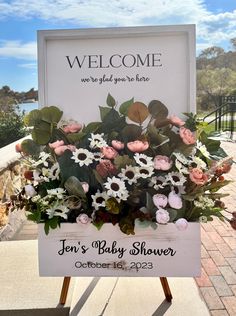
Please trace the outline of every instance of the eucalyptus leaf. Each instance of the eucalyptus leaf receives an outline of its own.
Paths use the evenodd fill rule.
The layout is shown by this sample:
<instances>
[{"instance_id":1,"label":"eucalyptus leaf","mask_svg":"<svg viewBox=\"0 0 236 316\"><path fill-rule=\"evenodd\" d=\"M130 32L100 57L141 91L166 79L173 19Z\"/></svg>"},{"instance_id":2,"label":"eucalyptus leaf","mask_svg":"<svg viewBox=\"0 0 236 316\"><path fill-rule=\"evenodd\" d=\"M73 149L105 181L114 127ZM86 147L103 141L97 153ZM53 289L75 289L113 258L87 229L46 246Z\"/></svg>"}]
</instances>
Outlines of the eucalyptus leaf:
<instances>
[{"instance_id":1,"label":"eucalyptus leaf","mask_svg":"<svg viewBox=\"0 0 236 316\"><path fill-rule=\"evenodd\" d=\"M116 104L115 100L110 94L110 92L107 97L107 98L106 102L108 106L113 108Z\"/></svg>"},{"instance_id":2,"label":"eucalyptus leaf","mask_svg":"<svg viewBox=\"0 0 236 316\"><path fill-rule=\"evenodd\" d=\"M127 115L130 120L136 123L142 124L147 118L149 116L149 112L147 107L144 103L138 102L134 102L128 109L128 113Z\"/></svg>"},{"instance_id":3,"label":"eucalyptus leaf","mask_svg":"<svg viewBox=\"0 0 236 316\"><path fill-rule=\"evenodd\" d=\"M142 132L142 128L140 126L133 124L128 124L121 132L121 134L123 138L126 142L134 141L138 139L140 136Z\"/></svg>"},{"instance_id":4,"label":"eucalyptus leaf","mask_svg":"<svg viewBox=\"0 0 236 316\"><path fill-rule=\"evenodd\" d=\"M41 111L37 109L33 110L28 114L24 117L24 124L27 126L34 126L38 124L40 124L42 118Z\"/></svg>"},{"instance_id":5,"label":"eucalyptus leaf","mask_svg":"<svg viewBox=\"0 0 236 316\"><path fill-rule=\"evenodd\" d=\"M24 140L21 144L22 150L23 152L33 156L38 155L40 152L40 147L37 143L30 139L28 139Z\"/></svg>"},{"instance_id":6,"label":"eucalyptus leaf","mask_svg":"<svg viewBox=\"0 0 236 316\"><path fill-rule=\"evenodd\" d=\"M128 110L130 106L134 103L134 98L131 99L125 102L120 105L119 112L125 116L129 115L128 114Z\"/></svg>"},{"instance_id":7,"label":"eucalyptus leaf","mask_svg":"<svg viewBox=\"0 0 236 316\"><path fill-rule=\"evenodd\" d=\"M111 110L111 108L107 107L105 107L99 106L100 112L100 116L102 121L104 121L104 120L106 116Z\"/></svg>"},{"instance_id":8,"label":"eucalyptus leaf","mask_svg":"<svg viewBox=\"0 0 236 316\"><path fill-rule=\"evenodd\" d=\"M162 120L167 118L168 114L168 110L167 108L161 101L157 100L153 100L149 103L148 107L149 113L155 118L157 118L162 119Z\"/></svg>"},{"instance_id":9,"label":"eucalyptus leaf","mask_svg":"<svg viewBox=\"0 0 236 316\"><path fill-rule=\"evenodd\" d=\"M41 117L43 121L50 123L58 123L62 117L63 113L60 109L54 106L49 106L51 107L44 107L40 110L41 114Z\"/></svg>"}]
</instances>

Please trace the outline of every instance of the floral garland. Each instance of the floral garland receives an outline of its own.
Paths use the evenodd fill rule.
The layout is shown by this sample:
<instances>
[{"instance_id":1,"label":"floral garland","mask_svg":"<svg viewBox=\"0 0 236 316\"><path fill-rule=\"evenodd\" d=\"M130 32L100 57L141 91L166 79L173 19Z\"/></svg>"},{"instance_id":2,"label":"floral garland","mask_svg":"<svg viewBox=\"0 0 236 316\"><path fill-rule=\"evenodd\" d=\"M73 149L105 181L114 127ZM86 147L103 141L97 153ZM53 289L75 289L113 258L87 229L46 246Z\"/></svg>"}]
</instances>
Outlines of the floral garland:
<instances>
[{"instance_id":1,"label":"floral garland","mask_svg":"<svg viewBox=\"0 0 236 316\"><path fill-rule=\"evenodd\" d=\"M61 120L63 112L56 107L45 107L39 110L33 110L25 118L25 123L32 131L32 139L25 140L16 146L17 151L22 153L23 161L27 169L25 172L26 184L18 195L12 197L12 207L17 208L25 208L29 220L39 223L45 223L45 232L58 227L63 222L76 222L95 225L99 229L106 223L118 224L124 234L134 234L137 226L156 228L173 221L178 229L183 230L187 228L189 221L209 221L214 216L224 219L222 212L227 209L220 199L226 195L217 191L230 182L224 179L223 174L229 172L232 164L232 159L228 158L220 146L220 142L209 138L204 131L204 125L197 122L195 114L185 114L186 120L184 121L176 116L169 116L167 107L159 100L152 100L147 106L141 102L135 102L131 99L118 106L114 98L108 93L107 106L100 107L101 122L92 122L86 126L73 122L66 123Z\"/></svg>"}]
</instances>

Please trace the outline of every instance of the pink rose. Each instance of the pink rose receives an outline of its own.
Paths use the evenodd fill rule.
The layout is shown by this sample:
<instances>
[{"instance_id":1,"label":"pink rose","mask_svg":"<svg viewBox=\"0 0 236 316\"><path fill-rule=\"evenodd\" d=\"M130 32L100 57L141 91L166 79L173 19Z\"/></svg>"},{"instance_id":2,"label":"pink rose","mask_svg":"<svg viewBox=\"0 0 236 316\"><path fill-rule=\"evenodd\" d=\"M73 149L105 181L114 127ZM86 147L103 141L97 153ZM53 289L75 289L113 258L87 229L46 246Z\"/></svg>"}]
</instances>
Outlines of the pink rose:
<instances>
[{"instance_id":1,"label":"pink rose","mask_svg":"<svg viewBox=\"0 0 236 316\"><path fill-rule=\"evenodd\" d=\"M158 170L162 170L164 171L168 170L172 167L172 163L173 163L169 157L160 155L156 155L158 156L155 156L154 161L154 168Z\"/></svg>"},{"instance_id":2,"label":"pink rose","mask_svg":"<svg viewBox=\"0 0 236 316\"><path fill-rule=\"evenodd\" d=\"M198 185L204 185L208 180L208 176L199 168L192 168L189 173L189 178L190 176L191 181Z\"/></svg>"},{"instance_id":3,"label":"pink rose","mask_svg":"<svg viewBox=\"0 0 236 316\"><path fill-rule=\"evenodd\" d=\"M138 140L131 142L127 143L127 146L130 151L139 153L144 151L148 149L149 147L149 143L147 141L143 141Z\"/></svg>"},{"instance_id":4,"label":"pink rose","mask_svg":"<svg viewBox=\"0 0 236 316\"><path fill-rule=\"evenodd\" d=\"M188 129L184 127L181 127L180 130L180 136L185 144L188 145L194 144L196 141L195 135Z\"/></svg>"},{"instance_id":5,"label":"pink rose","mask_svg":"<svg viewBox=\"0 0 236 316\"><path fill-rule=\"evenodd\" d=\"M64 145L64 141L62 140L58 140L52 143L49 143L49 147L52 149L54 149L60 146L63 146Z\"/></svg>"},{"instance_id":6,"label":"pink rose","mask_svg":"<svg viewBox=\"0 0 236 316\"><path fill-rule=\"evenodd\" d=\"M108 159L114 159L118 154L118 153L113 147L107 146L105 146L101 148L101 152L104 157Z\"/></svg>"},{"instance_id":7,"label":"pink rose","mask_svg":"<svg viewBox=\"0 0 236 316\"><path fill-rule=\"evenodd\" d=\"M78 223L87 224L91 222L91 220L88 216L87 214L81 214L76 218L76 222Z\"/></svg>"},{"instance_id":8,"label":"pink rose","mask_svg":"<svg viewBox=\"0 0 236 316\"><path fill-rule=\"evenodd\" d=\"M166 223L170 220L169 213L165 210L161 208L157 210L156 213L156 221L160 224L168 224Z\"/></svg>"},{"instance_id":9,"label":"pink rose","mask_svg":"<svg viewBox=\"0 0 236 316\"><path fill-rule=\"evenodd\" d=\"M153 202L155 205L155 206L159 208L160 207L165 207L167 205L168 201L167 197L163 194L155 194L153 197Z\"/></svg>"},{"instance_id":10,"label":"pink rose","mask_svg":"<svg viewBox=\"0 0 236 316\"><path fill-rule=\"evenodd\" d=\"M82 182L81 184L84 191L86 194L89 190L89 184L86 182Z\"/></svg>"},{"instance_id":11,"label":"pink rose","mask_svg":"<svg viewBox=\"0 0 236 316\"><path fill-rule=\"evenodd\" d=\"M124 143L121 142L117 140L112 140L112 144L113 148L117 150L121 150L124 149Z\"/></svg>"},{"instance_id":12,"label":"pink rose","mask_svg":"<svg viewBox=\"0 0 236 316\"><path fill-rule=\"evenodd\" d=\"M175 209L181 209L183 205L182 200L179 194L177 194L173 191L169 193L168 198L168 202L170 206L171 207Z\"/></svg>"},{"instance_id":13,"label":"pink rose","mask_svg":"<svg viewBox=\"0 0 236 316\"><path fill-rule=\"evenodd\" d=\"M184 121L183 121L178 117L174 115L173 115L169 117L169 120L171 124L176 126L180 127L186 124L185 123Z\"/></svg>"},{"instance_id":14,"label":"pink rose","mask_svg":"<svg viewBox=\"0 0 236 316\"><path fill-rule=\"evenodd\" d=\"M81 130L82 126L83 125L76 123L72 123L74 124L70 124L64 127L63 126L63 131L66 133L75 133Z\"/></svg>"},{"instance_id":15,"label":"pink rose","mask_svg":"<svg viewBox=\"0 0 236 316\"><path fill-rule=\"evenodd\" d=\"M181 231L182 231L186 230L188 226L188 222L187 220L183 218L179 218L175 223L176 228Z\"/></svg>"},{"instance_id":16,"label":"pink rose","mask_svg":"<svg viewBox=\"0 0 236 316\"><path fill-rule=\"evenodd\" d=\"M108 160L104 159L103 161L102 159L96 167L96 171L100 174L99 175L104 178L108 176L110 174L114 175L118 172L117 171L116 167L112 164L110 160Z\"/></svg>"},{"instance_id":17,"label":"pink rose","mask_svg":"<svg viewBox=\"0 0 236 316\"><path fill-rule=\"evenodd\" d=\"M57 147L54 149L55 154L59 156L61 156L66 150L75 151L76 147L72 145L65 145Z\"/></svg>"}]
</instances>

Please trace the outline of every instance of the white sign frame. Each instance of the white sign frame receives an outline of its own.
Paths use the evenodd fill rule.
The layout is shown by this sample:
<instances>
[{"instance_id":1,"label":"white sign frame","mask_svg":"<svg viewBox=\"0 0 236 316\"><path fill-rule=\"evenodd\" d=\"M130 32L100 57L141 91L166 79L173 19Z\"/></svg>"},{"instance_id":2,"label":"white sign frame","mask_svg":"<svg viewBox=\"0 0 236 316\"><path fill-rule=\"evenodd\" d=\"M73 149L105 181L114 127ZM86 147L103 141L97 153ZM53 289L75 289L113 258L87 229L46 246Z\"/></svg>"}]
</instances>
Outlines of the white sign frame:
<instances>
[{"instance_id":1,"label":"white sign frame","mask_svg":"<svg viewBox=\"0 0 236 316\"><path fill-rule=\"evenodd\" d=\"M38 248L39 254L39 276L116 276L121 277L125 276L132 277L188 277L199 276L201 268L200 253L200 223L189 223L187 230L180 232L172 222L166 225L158 225L158 229L135 227L135 235L127 235L121 232L118 225L104 224L99 232L93 224L62 223L60 228L54 230L50 230L49 234L45 235L44 228L44 224L39 224ZM151 251L155 249L158 250L157 254ZM147 253L150 248L151 254Z\"/></svg>"},{"instance_id":2,"label":"white sign frame","mask_svg":"<svg viewBox=\"0 0 236 316\"><path fill-rule=\"evenodd\" d=\"M183 88L187 85L186 90L186 104L183 109L179 110L180 105L172 104L171 114L181 114L177 112L196 112L196 78L195 37L195 25L173 25L169 26L158 26L136 27L108 28L86 29L62 30L54 30L38 31L38 68L39 90L39 106L57 105L64 111L66 118L72 111L67 104L59 105L61 99L58 95L59 100L50 94L56 94L51 87L49 77L55 79L59 77L58 74L50 74L50 62L53 63L55 59L48 61L49 57L47 57L50 45L53 43L60 44L60 41L68 40L79 41L83 41L104 40L108 40L124 39L135 40L139 38L144 39L156 37L162 38L165 37L170 38L170 43L172 38L184 37L184 43L186 43L184 50L186 57L183 62L186 64L185 75L181 74L184 80ZM82 115L76 114L81 111L76 110L72 115L74 119L84 119L86 123L90 122L92 116L92 121L96 121L93 116L94 109L89 109L82 111ZM98 106L106 103L106 95L101 99L98 98L95 111L99 114ZM166 94L171 94L171 89L175 87L172 83L172 87L166 87ZM130 95L126 100L116 100L121 103L136 95ZM67 92L66 98L76 98ZM83 107L87 106L86 102L82 98ZM158 100L158 92L154 98ZM136 91L141 91L139 86ZM127 84L126 90L130 90ZM145 100L135 100L138 101L145 102ZM59 86L58 94L61 90ZM90 96L95 94L90 92ZM173 104L175 99L173 95ZM166 104L168 108L171 105ZM176 64L179 64L177 59ZM178 69L180 74L181 69ZM118 98L120 93L118 91Z\"/></svg>"}]
</instances>

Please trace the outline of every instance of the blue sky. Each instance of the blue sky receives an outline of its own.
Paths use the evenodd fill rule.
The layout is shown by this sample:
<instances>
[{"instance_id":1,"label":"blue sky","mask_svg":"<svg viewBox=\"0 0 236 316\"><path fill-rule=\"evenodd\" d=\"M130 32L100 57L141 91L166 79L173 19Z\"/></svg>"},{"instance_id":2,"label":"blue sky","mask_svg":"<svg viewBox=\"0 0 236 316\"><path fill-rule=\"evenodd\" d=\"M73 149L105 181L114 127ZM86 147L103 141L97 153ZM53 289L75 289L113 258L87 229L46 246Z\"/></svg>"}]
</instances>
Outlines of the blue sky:
<instances>
[{"instance_id":1,"label":"blue sky","mask_svg":"<svg viewBox=\"0 0 236 316\"><path fill-rule=\"evenodd\" d=\"M99 0L26 0L0 0L0 87L4 85L8 85L13 89L19 91L26 91L33 87L37 90L37 44L36 42L37 30L50 29L80 28L87 27L111 27L145 25L193 24L196 24L197 30L197 53L205 48L212 46L220 46L227 50L231 50L230 39L236 37L236 0Z\"/></svg>"}]
</instances>

